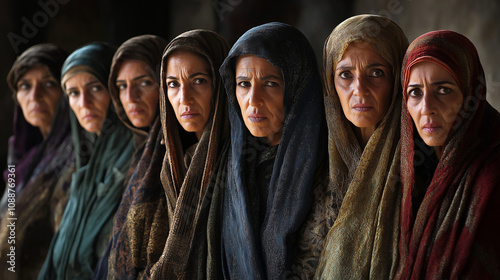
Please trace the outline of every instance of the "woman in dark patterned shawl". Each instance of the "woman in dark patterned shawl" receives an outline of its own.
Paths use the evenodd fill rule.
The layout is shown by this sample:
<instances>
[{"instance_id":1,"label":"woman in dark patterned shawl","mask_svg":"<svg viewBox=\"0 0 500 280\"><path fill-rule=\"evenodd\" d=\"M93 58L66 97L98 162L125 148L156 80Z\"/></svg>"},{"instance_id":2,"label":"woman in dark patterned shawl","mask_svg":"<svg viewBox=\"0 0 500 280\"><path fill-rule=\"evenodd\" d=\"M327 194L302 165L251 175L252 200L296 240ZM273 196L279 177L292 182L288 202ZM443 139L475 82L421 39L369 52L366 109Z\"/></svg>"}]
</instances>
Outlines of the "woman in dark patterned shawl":
<instances>
[{"instance_id":1,"label":"woman in dark patterned shawl","mask_svg":"<svg viewBox=\"0 0 500 280\"><path fill-rule=\"evenodd\" d=\"M500 206L500 113L486 101L486 80L477 51L471 41L464 36L453 31L441 30L423 34L412 42L406 53L401 74L403 89L401 168L403 191L399 248L400 258L397 279L500 279Z\"/></svg>"},{"instance_id":2,"label":"woman in dark patterned shawl","mask_svg":"<svg viewBox=\"0 0 500 280\"><path fill-rule=\"evenodd\" d=\"M115 213L122 197L124 181L128 171L133 152L132 135L115 114L107 88L110 67L115 48L103 43L92 43L77 49L67 58L62 68L62 86L68 96L71 112L70 119L76 159L76 170L73 174L71 185L71 193L58 231L52 240L50 249L38 279L91 279L98 260L102 257L109 242Z\"/></svg>"},{"instance_id":3,"label":"woman in dark patterned shawl","mask_svg":"<svg viewBox=\"0 0 500 280\"><path fill-rule=\"evenodd\" d=\"M10 70L7 81L14 94L15 103L14 134L10 139L8 164L13 165L15 169L15 188L7 188L2 203L2 218L0 234L1 254L0 259L1 279L32 279L38 274L50 245L50 241L57 230L68 198L71 174L74 170L74 160L73 143L71 138L69 116L69 107L60 87L60 69L67 55L65 51L52 44L40 44L27 49L16 61ZM31 98L32 103L22 103L32 105L43 98L39 94L50 95L49 91L53 91L55 95L53 101L54 114L47 121L49 129L48 134L42 135L40 128L29 124L33 116L24 117L24 111L33 108L22 108L17 96L28 91L35 96ZM13 222L9 218L17 218L15 231L16 235L15 244L7 242L10 230L7 225ZM13 244L16 248L15 273L8 270L10 257L6 254L11 254L10 248ZM8 198L12 198L12 194L15 189L15 206L14 215L10 215L8 211ZM29 79L28 74L35 69L44 69L39 79ZM41 100L43 106L49 106Z\"/></svg>"},{"instance_id":4,"label":"woman in dark patterned shawl","mask_svg":"<svg viewBox=\"0 0 500 280\"><path fill-rule=\"evenodd\" d=\"M148 210L155 212L158 207L162 210L165 200L160 179L160 172L165 150L161 142L162 137L158 103L160 86L159 79L159 71L163 52L167 42L158 36L150 35L141 35L125 41L118 49L114 56L109 81L109 88L115 108L120 119L133 133L135 148L135 153L131 166L132 172L126 184L124 195L116 215L113 227L113 237L95 275L93 279L111 279L138 278L147 277L152 266L158 259L162 252L163 246L148 247L149 237L165 240L168 232L164 227L151 228L145 223L135 223L145 216ZM159 214L160 222L162 216L161 210Z\"/></svg>"},{"instance_id":5,"label":"woman in dark patterned shawl","mask_svg":"<svg viewBox=\"0 0 500 280\"><path fill-rule=\"evenodd\" d=\"M291 260L299 228L304 221L311 207L314 184L326 177L326 172L318 173L326 159L326 129L321 82L315 55L310 44L304 35L294 27L281 23L269 23L251 29L241 36L232 48L220 70L228 94L229 116L231 123L231 146L227 163L227 173L221 173L219 191L223 192L222 225L222 266L225 279L283 279L292 265ZM249 62L261 63L267 69L240 66L244 58L250 58ZM249 106L245 109L244 95L255 95L248 102ZM273 101L262 105L262 96L269 96ZM278 94L273 88L280 89L279 100L270 95ZM277 126L273 121L278 121L282 126ZM258 130L261 123L266 128ZM271 103L279 104L275 109Z\"/></svg>"}]
</instances>

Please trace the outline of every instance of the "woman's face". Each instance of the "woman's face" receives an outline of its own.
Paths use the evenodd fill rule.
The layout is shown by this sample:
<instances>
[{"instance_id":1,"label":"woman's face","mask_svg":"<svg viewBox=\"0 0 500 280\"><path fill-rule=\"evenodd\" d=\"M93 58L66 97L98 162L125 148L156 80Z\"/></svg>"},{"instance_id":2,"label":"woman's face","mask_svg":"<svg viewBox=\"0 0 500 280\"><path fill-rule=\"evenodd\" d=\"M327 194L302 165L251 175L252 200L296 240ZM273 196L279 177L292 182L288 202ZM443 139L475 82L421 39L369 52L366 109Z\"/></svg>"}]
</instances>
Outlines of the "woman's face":
<instances>
[{"instance_id":1,"label":"woman's face","mask_svg":"<svg viewBox=\"0 0 500 280\"><path fill-rule=\"evenodd\" d=\"M155 117L157 109L159 97L159 88L158 84L151 75L151 69L145 62L138 60L125 60L121 65L116 80L116 85L119 90L119 97L128 118L135 127L149 127L153 121Z\"/></svg>"},{"instance_id":2,"label":"woman's face","mask_svg":"<svg viewBox=\"0 0 500 280\"><path fill-rule=\"evenodd\" d=\"M81 72L68 79L65 84L65 90L69 98L69 103L77 118L81 126L88 132L95 133L99 135L107 113L110 101L110 96L106 88L96 77L89 73L85 72Z\"/></svg>"},{"instance_id":3,"label":"woman's face","mask_svg":"<svg viewBox=\"0 0 500 280\"><path fill-rule=\"evenodd\" d=\"M461 109L463 101L463 94L457 82L447 70L435 63L427 61L423 61L418 63L411 67L408 84L404 94L407 94L407 108L414 122L418 132L421 137L428 146L437 147L443 146L450 132L458 113Z\"/></svg>"},{"instance_id":4,"label":"woman's face","mask_svg":"<svg viewBox=\"0 0 500 280\"><path fill-rule=\"evenodd\" d=\"M347 119L358 128L375 128L385 115L391 102L392 88L394 81L391 65L379 54L367 45L363 43L353 42L347 47L341 60L336 66L334 73L334 81L336 90L338 94L343 111Z\"/></svg>"},{"instance_id":5,"label":"woman's face","mask_svg":"<svg viewBox=\"0 0 500 280\"><path fill-rule=\"evenodd\" d=\"M213 93L212 84L212 79L209 64L200 56L194 53L187 51L174 51L169 57L167 61L166 79L168 99L172 106L177 119L181 125L186 131L195 133L199 139L200 139L211 112L211 101Z\"/></svg>"},{"instance_id":6,"label":"woman's face","mask_svg":"<svg viewBox=\"0 0 500 280\"><path fill-rule=\"evenodd\" d=\"M237 99L245 125L253 136L258 137L263 137L269 145L276 145L280 143L282 132L282 128L284 117L283 103L285 86L281 70L275 67L265 59L252 55L239 56L236 62L236 95Z\"/></svg>"},{"instance_id":7,"label":"woman's face","mask_svg":"<svg viewBox=\"0 0 500 280\"><path fill-rule=\"evenodd\" d=\"M54 78L49 70L46 66L35 66L29 70L18 80L16 85L17 87L16 97L25 118L27 122L34 126L39 128L43 136L46 137L50 130L56 110L58 100L59 100L62 90L57 80Z\"/></svg>"}]
</instances>

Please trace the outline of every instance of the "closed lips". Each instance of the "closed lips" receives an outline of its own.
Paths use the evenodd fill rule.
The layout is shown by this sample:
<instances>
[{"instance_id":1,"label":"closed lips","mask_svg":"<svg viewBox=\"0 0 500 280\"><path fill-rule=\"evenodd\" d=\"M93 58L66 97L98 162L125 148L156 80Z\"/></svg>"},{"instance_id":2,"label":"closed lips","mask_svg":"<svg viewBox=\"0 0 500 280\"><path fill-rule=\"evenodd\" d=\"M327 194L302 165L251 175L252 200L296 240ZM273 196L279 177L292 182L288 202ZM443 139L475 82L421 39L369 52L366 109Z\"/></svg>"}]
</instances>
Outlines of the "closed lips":
<instances>
[{"instance_id":1,"label":"closed lips","mask_svg":"<svg viewBox=\"0 0 500 280\"><path fill-rule=\"evenodd\" d=\"M192 118L200 114L196 113L198 112L192 111L186 111L182 113L181 112L181 117L187 119Z\"/></svg>"},{"instance_id":2,"label":"closed lips","mask_svg":"<svg viewBox=\"0 0 500 280\"><path fill-rule=\"evenodd\" d=\"M356 104L353 106L353 110L354 109L358 111L367 111L373 108L373 106L367 104L359 103L360 104Z\"/></svg>"},{"instance_id":3,"label":"closed lips","mask_svg":"<svg viewBox=\"0 0 500 280\"><path fill-rule=\"evenodd\" d=\"M259 114L249 114L248 117L250 121L255 122L260 122L265 120L266 118L267 120L266 116Z\"/></svg>"},{"instance_id":4,"label":"closed lips","mask_svg":"<svg viewBox=\"0 0 500 280\"><path fill-rule=\"evenodd\" d=\"M439 124L435 123L427 123L423 126L423 130L429 133L435 132L437 130L441 128L441 126Z\"/></svg>"}]
</instances>

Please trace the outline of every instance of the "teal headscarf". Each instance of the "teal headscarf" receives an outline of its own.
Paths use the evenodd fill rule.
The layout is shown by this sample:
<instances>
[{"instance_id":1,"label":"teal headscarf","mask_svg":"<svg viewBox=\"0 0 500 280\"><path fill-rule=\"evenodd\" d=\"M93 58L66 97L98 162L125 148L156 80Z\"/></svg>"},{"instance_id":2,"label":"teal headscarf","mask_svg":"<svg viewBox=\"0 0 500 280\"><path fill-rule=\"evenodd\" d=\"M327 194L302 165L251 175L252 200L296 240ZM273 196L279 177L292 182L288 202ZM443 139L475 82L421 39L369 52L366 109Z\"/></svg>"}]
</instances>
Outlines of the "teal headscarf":
<instances>
[{"instance_id":1,"label":"teal headscarf","mask_svg":"<svg viewBox=\"0 0 500 280\"><path fill-rule=\"evenodd\" d=\"M106 119L99 135L85 131L79 124L74 112L71 112L71 126L77 162L77 169L73 175L70 196L59 230L52 240L51 246L43 267L39 275L38 279L90 279L97 263L104 252L111 233L113 218L122 196L123 188L123 182L127 174L134 149L132 143L132 134L117 117L110 102ZM115 49L105 43L92 43L77 50L68 57L62 68L63 85L65 74L76 66L85 66L84 71L94 75L106 88L112 59Z\"/></svg>"}]
</instances>

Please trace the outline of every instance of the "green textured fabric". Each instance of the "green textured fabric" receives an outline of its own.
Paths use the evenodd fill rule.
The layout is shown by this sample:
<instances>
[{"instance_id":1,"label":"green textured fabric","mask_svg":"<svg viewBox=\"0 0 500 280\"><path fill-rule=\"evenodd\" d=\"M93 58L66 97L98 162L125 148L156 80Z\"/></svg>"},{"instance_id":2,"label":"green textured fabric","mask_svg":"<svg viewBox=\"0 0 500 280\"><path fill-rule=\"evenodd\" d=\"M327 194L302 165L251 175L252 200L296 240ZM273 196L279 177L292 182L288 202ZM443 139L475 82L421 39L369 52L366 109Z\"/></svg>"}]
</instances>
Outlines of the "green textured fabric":
<instances>
[{"instance_id":1,"label":"green textured fabric","mask_svg":"<svg viewBox=\"0 0 500 280\"><path fill-rule=\"evenodd\" d=\"M51 246L43 267L39 275L38 279L90 279L93 274L94 268L107 246L112 228L113 218L122 196L123 188L123 182L127 174L133 152L132 135L129 129L119 120L110 104L105 122L101 130L100 136L86 132L80 125L73 111L70 118L77 161L77 168L72 178L70 197L62 219L60 228L52 240ZM114 49L104 44L94 43L81 48L70 55L63 66L62 77L71 67L83 65L90 66L94 75L107 87L107 78Z\"/></svg>"}]
</instances>

